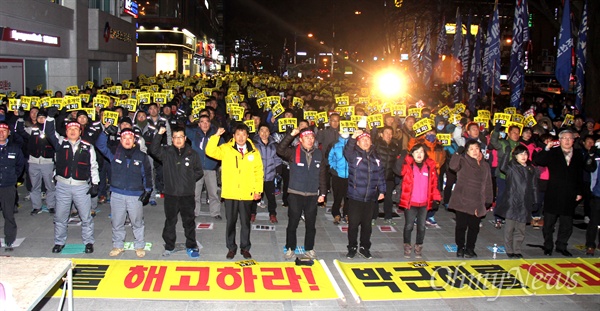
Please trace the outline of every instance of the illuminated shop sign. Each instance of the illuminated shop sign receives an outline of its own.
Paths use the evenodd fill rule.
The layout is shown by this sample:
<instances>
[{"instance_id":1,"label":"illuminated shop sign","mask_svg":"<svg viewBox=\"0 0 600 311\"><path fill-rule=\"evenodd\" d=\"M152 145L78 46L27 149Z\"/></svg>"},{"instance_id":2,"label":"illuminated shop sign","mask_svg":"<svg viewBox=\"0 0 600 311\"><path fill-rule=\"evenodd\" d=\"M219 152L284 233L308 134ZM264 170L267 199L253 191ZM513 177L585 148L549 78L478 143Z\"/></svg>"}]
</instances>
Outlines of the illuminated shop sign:
<instances>
[{"instance_id":1,"label":"illuminated shop sign","mask_svg":"<svg viewBox=\"0 0 600 311\"><path fill-rule=\"evenodd\" d=\"M133 16L134 18L138 18L138 5L135 1L129 0L124 0L124 4L123 8L124 8L123 12L126 14Z\"/></svg>"},{"instance_id":2,"label":"illuminated shop sign","mask_svg":"<svg viewBox=\"0 0 600 311\"><path fill-rule=\"evenodd\" d=\"M60 37L45 34L29 32L10 28L6 27L0 27L0 41L7 41L27 43L34 44L46 45L58 47L60 46Z\"/></svg>"}]
</instances>

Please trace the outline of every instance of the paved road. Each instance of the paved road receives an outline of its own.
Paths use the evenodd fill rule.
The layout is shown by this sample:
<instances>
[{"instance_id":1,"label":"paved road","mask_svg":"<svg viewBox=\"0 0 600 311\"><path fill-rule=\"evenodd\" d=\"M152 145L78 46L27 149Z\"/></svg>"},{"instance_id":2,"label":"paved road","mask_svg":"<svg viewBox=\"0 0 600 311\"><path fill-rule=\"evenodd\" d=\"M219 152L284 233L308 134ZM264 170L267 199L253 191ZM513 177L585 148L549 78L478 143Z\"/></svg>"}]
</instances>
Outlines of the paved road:
<instances>
[{"instance_id":1,"label":"paved road","mask_svg":"<svg viewBox=\"0 0 600 311\"><path fill-rule=\"evenodd\" d=\"M313 301L238 302L218 301L168 301L113 299L75 299L76 310L214 310L386 310L519 310L600 310L600 295L542 296L502 297L492 302L484 298L446 299L381 302L355 302L332 263L335 258L345 260L347 236L332 224L331 216L326 214L326 207L318 210L316 244L315 249L320 259L325 259L348 301ZM10 254L0 249L0 255L39 257L61 257L66 255L52 254L53 238L52 215L46 213L30 216L31 202L23 201L16 217L19 228L18 237L25 238L24 243ZM285 230L287 223L286 208L282 207L278 196L278 224L275 231L267 232L253 231L251 235L253 258L258 261L283 261L282 250L285 240ZM423 253L425 260L456 260L455 254L445 250L444 244L454 244L454 213L441 210L436 217L440 228L427 230ZM202 246L200 260L209 261L225 261L227 250L225 246L225 220L218 221L206 216L199 216L196 222L214 222L214 229L198 231L197 239ZM396 233L382 233L375 229L372 238L372 261L395 262L408 260L402 257L402 231L404 218L396 218ZM145 206L146 241L155 244L144 260L166 260L161 255L163 248L161 235L164 221L163 200L159 198L157 206ZM108 255L111 247L110 204L101 204L95 220L95 253L74 255L75 258L88 258L111 259ZM492 255L486 247L495 244L502 245L502 231L494 228L488 215L480 232L476 250L480 259L491 259ZM575 228L570 241L570 251L576 256L584 257L584 252L573 247L584 242L584 230ZM525 243L542 244L542 232L527 226ZM45 299L37 306L36 310L57 310L58 298ZM69 227L68 244L81 243L80 227ZM541 249L526 247L523 254L526 258L543 258ZM256 224L268 224L266 209L260 209ZM183 251L172 255L169 260L190 260ZM115 259L137 259L134 252L126 252ZM184 242L183 230L178 222L177 233L179 242ZM304 230L302 222L298 231L300 245L303 240ZM18 189L22 198L26 194L23 186ZM127 240L132 241L131 230L128 226ZM208 212L208 205L203 205L203 210ZM366 261L357 257L354 261ZM381 218L377 224L384 224ZM235 260L242 260L238 254Z\"/></svg>"}]
</instances>

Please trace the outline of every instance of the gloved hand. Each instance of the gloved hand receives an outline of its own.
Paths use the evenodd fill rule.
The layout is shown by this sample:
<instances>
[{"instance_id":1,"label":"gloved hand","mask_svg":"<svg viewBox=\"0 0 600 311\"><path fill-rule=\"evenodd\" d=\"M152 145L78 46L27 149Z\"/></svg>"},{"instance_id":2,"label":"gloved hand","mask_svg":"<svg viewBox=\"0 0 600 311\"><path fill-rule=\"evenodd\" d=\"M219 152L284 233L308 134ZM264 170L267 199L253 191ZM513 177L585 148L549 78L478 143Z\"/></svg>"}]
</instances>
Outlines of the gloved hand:
<instances>
[{"instance_id":1,"label":"gloved hand","mask_svg":"<svg viewBox=\"0 0 600 311\"><path fill-rule=\"evenodd\" d=\"M92 198L97 196L99 191L99 186L96 184L92 184L87 193L88 195L89 193Z\"/></svg>"},{"instance_id":2,"label":"gloved hand","mask_svg":"<svg viewBox=\"0 0 600 311\"><path fill-rule=\"evenodd\" d=\"M111 136L117 135L118 129L117 127L113 125L109 125L105 130L106 135Z\"/></svg>"},{"instance_id":3,"label":"gloved hand","mask_svg":"<svg viewBox=\"0 0 600 311\"><path fill-rule=\"evenodd\" d=\"M496 122L494 129L495 132L500 132L502 127L502 124L500 122Z\"/></svg>"},{"instance_id":4,"label":"gloved hand","mask_svg":"<svg viewBox=\"0 0 600 311\"><path fill-rule=\"evenodd\" d=\"M432 205L431 210L433 211L437 211L439 210L440 202L441 201L435 200L432 203Z\"/></svg>"},{"instance_id":5,"label":"gloved hand","mask_svg":"<svg viewBox=\"0 0 600 311\"><path fill-rule=\"evenodd\" d=\"M464 154L465 150L465 147L464 146L460 146L459 148L458 146L456 153L460 154Z\"/></svg>"},{"instance_id":6,"label":"gloved hand","mask_svg":"<svg viewBox=\"0 0 600 311\"><path fill-rule=\"evenodd\" d=\"M140 196L138 200L142 202L143 206L146 206L149 202L151 195L151 191L144 191Z\"/></svg>"},{"instance_id":7,"label":"gloved hand","mask_svg":"<svg viewBox=\"0 0 600 311\"><path fill-rule=\"evenodd\" d=\"M48 116L54 118L59 114L58 108L52 106L47 109Z\"/></svg>"}]
</instances>

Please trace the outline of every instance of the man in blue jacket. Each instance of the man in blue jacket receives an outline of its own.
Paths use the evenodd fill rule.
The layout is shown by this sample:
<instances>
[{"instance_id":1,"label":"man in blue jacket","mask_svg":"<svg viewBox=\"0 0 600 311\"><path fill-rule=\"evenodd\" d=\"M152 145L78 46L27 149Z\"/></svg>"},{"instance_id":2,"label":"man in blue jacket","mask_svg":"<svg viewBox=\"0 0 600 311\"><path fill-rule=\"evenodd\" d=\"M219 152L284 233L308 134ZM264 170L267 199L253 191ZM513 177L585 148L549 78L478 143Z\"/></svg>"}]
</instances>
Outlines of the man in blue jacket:
<instances>
[{"instance_id":1,"label":"man in blue jacket","mask_svg":"<svg viewBox=\"0 0 600 311\"><path fill-rule=\"evenodd\" d=\"M108 255L114 257L124 252L125 228L125 222L127 215L129 215L135 240L134 246L137 257L141 258L145 256L145 246L143 208L149 201L152 190L152 172L148 156L135 146L135 132L130 128L123 128L120 133L120 143L113 154L107 146L107 137L103 131L97 142L98 149L107 157L111 164L111 183L110 187L111 195L111 215L113 248Z\"/></svg>"},{"instance_id":2,"label":"man in blue jacket","mask_svg":"<svg viewBox=\"0 0 600 311\"><path fill-rule=\"evenodd\" d=\"M0 206L5 222L4 226L5 242L6 251L13 251L12 245L16 238L17 231L17 227L14 215L14 208L16 193L16 186L17 180L23 171L25 164L25 159L20 147L9 141L10 129L8 125L5 121L0 121Z\"/></svg>"},{"instance_id":3,"label":"man in blue jacket","mask_svg":"<svg viewBox=\"0 0 600 311\"><path fill-rule=\"evenodd\" d=\"M372 146L372 142L369 134L360 130L356 130L348 141L344 149L344 155L348 163L348 221L349 225L348 232L348 249L347 258L354 258L357 252L366 259L372 258L370 251L371 242L370 238L372 231L371 220L374 209L378 208L378 201L383 200L386 192L386 184L383 164ZM357 242L359 225L360 227L360 249Z\"/></svg>"},{"instance_id":4,"label":"man in blue jacket","mask_svg":"<svg viewBox=\"0 0 600 311\"><path fill-rule=\"evenodd\" d=\"M207 156L205 151L209 138L217 132L217 128L211 124L209 115L201 115L199 118L198 127L192 128L186 128L186 135L191 141L193 150L197 152L200 158L204 174L202 178L197 181L195 187L195 216L199 215L201 208L201 195L204 184L206 185L210 215L217 220L222 220L221 213L221 199L218 193L217 176L217 172L219 168L219 161ZM219 141L219 145L223 143L223 137Z\"/></svg>"}]
</instances>

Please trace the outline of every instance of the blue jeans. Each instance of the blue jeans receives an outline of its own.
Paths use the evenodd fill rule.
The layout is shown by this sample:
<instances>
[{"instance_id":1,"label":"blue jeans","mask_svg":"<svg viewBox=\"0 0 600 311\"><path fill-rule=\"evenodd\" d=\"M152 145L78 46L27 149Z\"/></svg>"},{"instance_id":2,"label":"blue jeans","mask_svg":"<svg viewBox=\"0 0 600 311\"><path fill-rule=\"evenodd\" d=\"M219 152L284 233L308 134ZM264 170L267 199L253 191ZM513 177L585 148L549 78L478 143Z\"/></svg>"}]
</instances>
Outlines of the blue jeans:
<instances>
[{"instance_id":1,"label":"blue jeans","mask_svg":"<svg viewBox=\"0 0 600 311\"><path fill-rule=\"evenodd\" d=\"M426 228L425 224L427 215L427 207L425 206L421 207L411 206L410 209L404 209L405 220L404 233L403 239L405 244L411 244L412 237L412 233L414 226L414 221L416 217L417 223L417 229L416 244L423 244L425 235Z\"/></svg>"}]
</instances>

